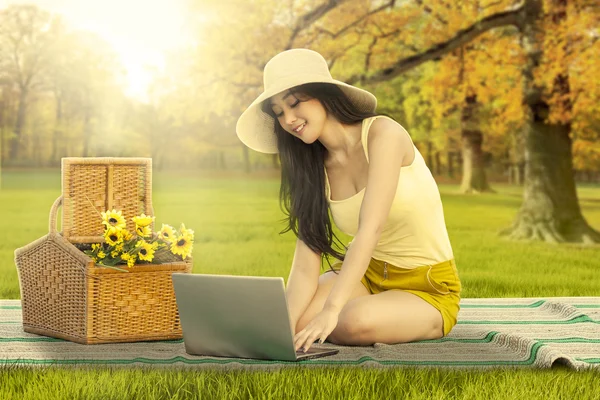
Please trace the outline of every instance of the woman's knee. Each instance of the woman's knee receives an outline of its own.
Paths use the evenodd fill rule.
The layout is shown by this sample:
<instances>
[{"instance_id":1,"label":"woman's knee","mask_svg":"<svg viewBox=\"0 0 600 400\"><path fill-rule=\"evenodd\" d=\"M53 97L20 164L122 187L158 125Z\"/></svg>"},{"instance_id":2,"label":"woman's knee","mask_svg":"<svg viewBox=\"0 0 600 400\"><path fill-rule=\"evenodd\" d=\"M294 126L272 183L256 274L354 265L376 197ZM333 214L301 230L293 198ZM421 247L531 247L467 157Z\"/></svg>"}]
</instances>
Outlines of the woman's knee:
<instances>
[{"instance_id":1,"label":"woman's knee","mask_svg":"<svg viewBox=\"0 0 600 400\"><path fill-rule=\"evenodd\" d=\"M361 306L352 305L348 305L343 308L338 317L338 323L335 329L330 335L331 341L340 344L352 344L361 342L363 338L369 335L369 331L373 328L373 322L368 312L364 312L364 310L360 310Z\"/></svg>"}]
</instances>

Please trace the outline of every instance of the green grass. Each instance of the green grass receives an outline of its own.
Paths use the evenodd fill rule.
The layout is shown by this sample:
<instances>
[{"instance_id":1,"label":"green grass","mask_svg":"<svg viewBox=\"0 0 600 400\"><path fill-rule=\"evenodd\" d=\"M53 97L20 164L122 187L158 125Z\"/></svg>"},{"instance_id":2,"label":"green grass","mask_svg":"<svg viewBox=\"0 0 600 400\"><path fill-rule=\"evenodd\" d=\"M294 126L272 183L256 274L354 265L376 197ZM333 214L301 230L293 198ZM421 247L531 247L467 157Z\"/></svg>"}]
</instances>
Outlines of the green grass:
<instances>
[{"instance_id":1,"label":"green grass","mask_svg":"<svg viewBox=\"0 0 600 400\"><path fill-rule=\"evenodd\" d=\"M46 368L35 370L25 369L0 370L0 398L37 398L47 392L45 397L98 398L182 398L187 393L210 393L209 398L284 398L292 395L303 398L381 398L407 396L418 398L562 398L599 398L591 388L598 378L595 372L501 370L481 371L399 369L382 371L359 369L297 369L280 373L161 371L142 372L137 370ZM498 237L497 232L511 224L521 203L521 188L495 184L498 194L461 195L453 185L440 185L448 229L463 286L463 297L593 296L600 294L600 266L599 247L509 241ZM245 275L287 276L293 255L295 239L292 234L278 235L283 226L278 203L279 179L246 179L239 177L224 179L208 176L197 177L190 173L172 174L154 173L153 197L157 226L164 222L177 226L182 222L195 231L194 272ZM49 207L60 194L60 170L39 172L3 172L0 196L0 298L20 298L19 287L14 261L14 249L29 243L47 233ZM600 230L600 187L587 185L577 189L583 214L591 226Z\"/></svg>"},{"instance_id":2,"label":"green grass","mask_svg":"<svg viewBox=\"0 0 600 400\"><path fill-rule=\"evenodd\" d=\"M204 371L180 371L137 370L126 372L108 368L87 370L49 369L42 372L27 370L15 370L0 372L0 393L4 400L19 400L51 398L90 399L176 399L196 398L217 399L340 399L455 399L485 400L492 399L518 399L537 400L560 399L571 400L600 399L600 393L592 388L597 387L598 373L591 372L512 370L474 371L457 370L451 371L431 369L427 370L408 368L385 370L340 368L336 369L314 369L302 368L278 372Z\"/></svg>"}]
</instances>

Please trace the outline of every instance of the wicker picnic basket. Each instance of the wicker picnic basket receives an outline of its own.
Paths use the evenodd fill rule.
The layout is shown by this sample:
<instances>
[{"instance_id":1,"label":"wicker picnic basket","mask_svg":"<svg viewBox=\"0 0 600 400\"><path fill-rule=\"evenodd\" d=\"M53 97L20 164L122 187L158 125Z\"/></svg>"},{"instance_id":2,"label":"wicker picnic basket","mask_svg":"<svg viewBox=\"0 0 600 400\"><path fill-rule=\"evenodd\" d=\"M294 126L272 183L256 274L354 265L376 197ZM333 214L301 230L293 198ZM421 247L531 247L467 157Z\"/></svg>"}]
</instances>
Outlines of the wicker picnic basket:
<instances>
[{"instance_id":1,"label":"wicker picnic basket","mask_svg":"<svg viewBox=\"0 0 600 400\"><path fill-rule=\"evenodd\" d=\"M50 210L48 234L15 251L15 261L18 272L21 293L23 328L27 332L64 339L83 344L90 344L180 339L182 334L171 277L174 272L191 273L193 260L136 265L123 272L95 265L94 261L74 245L78 243L103 243L103 229L98 212L113 209L122 210L128 224L127 229L135 230L131 218L142 213L153 215L151 192L151 158L62 158L62 196L55 201ZM57 231L57 214L62 204L62 232Z\"/></svg>"}]
</instances>

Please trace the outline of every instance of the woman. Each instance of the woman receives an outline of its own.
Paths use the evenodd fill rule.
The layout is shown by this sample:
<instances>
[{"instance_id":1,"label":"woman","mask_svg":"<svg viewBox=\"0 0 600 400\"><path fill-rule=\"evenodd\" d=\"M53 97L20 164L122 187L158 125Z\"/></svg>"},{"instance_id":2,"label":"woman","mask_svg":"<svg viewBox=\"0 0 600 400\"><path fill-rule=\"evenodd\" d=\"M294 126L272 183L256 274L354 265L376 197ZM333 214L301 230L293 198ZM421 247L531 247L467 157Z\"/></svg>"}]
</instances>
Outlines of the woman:
<instances>
[{"instance_id":1,"label":"woman","mask_svg":"<svg viewBox=\"0 0 600 400\"><path fill-rule=\"evenodd\" d=\"M292 49L278 54L267 63L264 70L264 91L239 118L236 129L239 139L253 150L266 153L279 153L282 171L280 199L288 215L288 227L298 238L286 290L296 349L307 351L316 340L348 345L370 345L376 342L390 344L437 338L447 335L455 324L459 309L460 283L445 225L440 195L429 169L404 128L389 117L375 114L377 100L371 93L332 79L326 61L319 53L306 49ZM354 237L345 254L332 249L334 238L328 211L341 231ZM322 258L328 261L327 254L341 260L319 277Z\"/></svg>"}]
</instances>

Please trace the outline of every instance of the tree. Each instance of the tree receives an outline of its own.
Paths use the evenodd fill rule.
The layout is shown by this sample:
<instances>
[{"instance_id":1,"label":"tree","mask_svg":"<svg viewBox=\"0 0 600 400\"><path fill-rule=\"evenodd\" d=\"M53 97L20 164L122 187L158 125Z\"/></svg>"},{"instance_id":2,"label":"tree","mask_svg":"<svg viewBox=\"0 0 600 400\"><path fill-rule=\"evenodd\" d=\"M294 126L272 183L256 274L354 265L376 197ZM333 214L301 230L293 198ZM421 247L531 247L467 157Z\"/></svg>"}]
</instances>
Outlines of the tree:
<instances>
[{"instance_id":1,"label":"tree","mask_svg":"<svg viewBox=\"0 0 600 400\"><path fill-rule=\"evenodd\" d=\"M369 74L362 74L349 78L349 82L373 83L387 81L422 63L444 55L476 38L490 29L511 25L518 27L523 34L523 44L527 59L527 67L524 71L525 93L525 104L531 117L526 130L526 176L523 205L512 228L502 234L511 233L511 237L518 239L536 239L554 242L600 242L600 234L590 227L581 214L574 185L570 129L569 123L548 120L552 106L570 111L572 107L568 75L568 69L564 69L565 59L547 59L551 66L563 65L563 69L554 67L559 73L554 74L551 86L533 74L540 63L547 43L555 32L550 30L553 25L566 24L568 4L566 0L546 1L544 10L542 0L526 0L517 8L491 14L453 34L450 38L416 54L398 59L392 63ZM572 12L598 14L598 7L581 1L571 5ZM567 54L569 40L565 38L560 45L565 50L560 54ZM582 29L577 24L577 19L572 19L570 28L576 31ZM564 119L569 120L573 115L567 114ZM569 32L565 26L562 31ZM592 36L592 41L598 40Z\"/></svg>"},{"instance_id":2,"label":"tree","mask_svg":"<svg viewBox=\"0 0 600 400\"><path fill-rule=\"evenodd\" d=\"M360 58L354 58L354 65L362 64L362 68L350 75L344 81L361 86L387 82L428 61L437 60L472 42L485 33L495 28L513 26L521 32L528 67L524 72L523 81L526 88L523 96L527 113L533 117L525 128L527 169L522 212L518 215L514 237L559 241L587 242L600 240L597 233L589 227L581 215L575 191L569 126L559 126L547 119L549 110L569 95L568 74L557 75L551 87L532 75L545 48L543 32L551 27L544 23L545 17L542 0L524 0L519 5L509 1L493 2L477 8L477 17L449 20L444 23L444 13L453 9L451 3L433 0L427 4L423 1L412 3L349 1L343 2L329 1L298 15L288 29L281 28L279 34L289 34L286 46L280 46L281 40L277 34L273 51L262 53L271 56L277 51L297 46L309 46L321 51L336 66L347 52L362 53ZM598 8L581 0L576 3L578 12L598 15ZM256 63L253 78L237 82L251 82L255 94L259 86L257 76L265 64ZM372 20L374 25L384 26L379 33L361 36L369 27ZM546 10L550 16L561 3L548 0ZM558 94L558 101L550 101L544 88ZM573 31L581 32L581 25L574 21L571 25ZM342 12L347 8L355 13L353 19ZM430 15L432 23L423 22L423 15ZM428 4L434 5L445 12L439 14ZM559 65L565 61L559 58L549 64ZM421 14L415 14L414 5L420 6ZM553 157L556 167L548 165L548 160ZM256 42L257 36L253 35L251 41Z\"/></svg>"},{"instance_id":3,"label":"tree","mask_svg":"<svg viewBox=\"0 0 600 400\"><path fill-rule=\"evenodd\" d=\"M552 242L578 242L589 243L600 242L600 233L589 226L581 213L577 197L574 179L571 132L573 101L570 85L568 62L572 37L569 32L575 25L574 21L569 19L569 13L594 12L593 6L587 7L581 2L562 0L549 0L545 1L530 1L530 18L524 27L523 44L528 55L528 62L524 74L526 78L526 103L530 110L530 121L526 136L526 182L524 192L524 201L512 227L501 233L517 239L536 239Z\"/></svg>"},{"instance_id":4,"label":"tree","mask_svg":"<svg viewBox=\"0 0 600 400\"><path fill-rule=\"evenodd\" d=\"M47 58L56 39L53 22L50 14L32 5L13 5L0 11L0 65L2 66L4 78L15 84L19 91L18 110L9 151L9 159L14 160L18 159L21 138L26 116L27 102L30 92L40 85L44 68L48 65Z\"/></svg>"}]
</instances>

